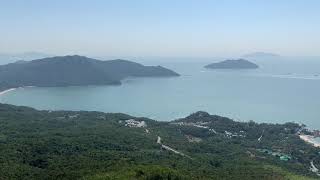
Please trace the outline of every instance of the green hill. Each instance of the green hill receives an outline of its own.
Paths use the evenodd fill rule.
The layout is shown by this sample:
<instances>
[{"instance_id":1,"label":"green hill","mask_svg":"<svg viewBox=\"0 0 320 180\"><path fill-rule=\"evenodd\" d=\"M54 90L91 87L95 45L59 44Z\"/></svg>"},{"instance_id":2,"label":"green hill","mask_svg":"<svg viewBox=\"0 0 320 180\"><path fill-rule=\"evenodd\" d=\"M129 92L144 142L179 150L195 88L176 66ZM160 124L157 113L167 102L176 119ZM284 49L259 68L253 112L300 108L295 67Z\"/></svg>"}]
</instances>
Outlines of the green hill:
<instances>
[{"instance_id":1,"label":"green hill","mask_svg":"<svg viewBox=\"0 0 320 180\"><path fill-rule=\"evenodd\" d=\"M227 118L213 115L203 112L197 112L185 118L169 122L160 122L145 118L138 118L123 114L80 111L39 111L31 108L0 104L0 179L113 179L303 179L317 178L316 174L309 170L311 160L317 167L320 163L319 149L312 146L299 139L297 134L303 127L293 123L279 124L259 124L252 122L236 122ZM290 160L284 160L279 157L285 155L289 156ZM280 153L275 155L268 152Z\"/></svg>"}]
</instances>

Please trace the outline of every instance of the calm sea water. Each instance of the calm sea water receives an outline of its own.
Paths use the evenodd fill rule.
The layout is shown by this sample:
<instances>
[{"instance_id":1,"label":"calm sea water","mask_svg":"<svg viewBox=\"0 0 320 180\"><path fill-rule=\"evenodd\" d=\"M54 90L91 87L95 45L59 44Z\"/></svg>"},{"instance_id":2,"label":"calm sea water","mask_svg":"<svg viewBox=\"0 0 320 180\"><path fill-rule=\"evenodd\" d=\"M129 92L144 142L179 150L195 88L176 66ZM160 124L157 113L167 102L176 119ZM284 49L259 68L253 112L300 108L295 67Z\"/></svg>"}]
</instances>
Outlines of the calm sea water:
<instances>
[{"instance_id":1,"label":"calm sea water","mask_svg":"<svg viewBox=\"0 0 320 180\"><path fill-rule=\"evenodd\" d=\"M254 70L207 70L202 67L208 63L201 60L194 62L174 62L174 60L165 62L147 61L143 64L155 65L159 64L174 70L181 74L181 77L167 78L131 78L124 80L122 86L98 86L76 87L46 88L20 88L0 96L0 102L9 104L30 106L38 109L59 110L91 110L107 112L121 112L136 116L142 116L163 121L167 121L186 116L200 110L219 115L227 116L239 121L253 120L259 122L281 123L290 121L301 122L312 128L320 128L320 59L314 58L283 58L279 59L265 59L253 61L260 65L260 69Z\"/></svg>"}]
</instances>

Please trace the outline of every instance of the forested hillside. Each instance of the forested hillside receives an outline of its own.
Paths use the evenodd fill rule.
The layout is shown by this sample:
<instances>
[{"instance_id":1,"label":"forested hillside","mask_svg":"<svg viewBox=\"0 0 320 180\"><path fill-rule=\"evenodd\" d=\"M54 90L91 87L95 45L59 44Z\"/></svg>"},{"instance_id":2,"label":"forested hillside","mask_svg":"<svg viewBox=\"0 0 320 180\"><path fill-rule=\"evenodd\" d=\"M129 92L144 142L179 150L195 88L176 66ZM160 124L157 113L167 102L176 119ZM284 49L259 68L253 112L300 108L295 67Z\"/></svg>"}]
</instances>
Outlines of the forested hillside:
<instances>
[{"instance_id":1,"label":"forested hillside","mask_svg":"<svg viewBox=\"0 0 320 180\"><path fill-rule=\"evenodd\" d=\"M105 179L308 179L317 178L316 173L310 171L310 161L317 167L320 165L319 149L307 144L298 137L297 133L304 127L294 123L280 124L258 124L254 122L236 122L228 118L210 115L204 112L197 112L185 118L169 122L159 122L144 118L137 118L122 114L113 114L97 112L75 111L39 111L31 108L0 104L0 179Z\"/></svg>"}]
</instances>

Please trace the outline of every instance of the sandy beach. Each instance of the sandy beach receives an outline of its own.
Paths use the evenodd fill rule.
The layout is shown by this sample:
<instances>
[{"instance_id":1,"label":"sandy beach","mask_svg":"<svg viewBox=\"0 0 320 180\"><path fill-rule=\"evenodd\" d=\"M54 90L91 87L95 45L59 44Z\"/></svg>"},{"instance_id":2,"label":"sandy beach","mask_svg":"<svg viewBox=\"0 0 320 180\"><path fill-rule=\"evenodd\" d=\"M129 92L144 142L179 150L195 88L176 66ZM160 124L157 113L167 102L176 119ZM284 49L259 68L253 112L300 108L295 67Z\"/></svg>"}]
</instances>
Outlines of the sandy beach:
<instances>
[{"instance_id":1,"label":"sandy beach","mask_svg":"<svg viewBox=\"0 0 320 180\"><path fill-rule=\"evenodd\" d=\"M299 135L300 138L306 142L310 143L314 146L316 147L320 147L320 142L317 142L314 138L313 136L307 135L301 134L303 135Z\"/></svg>"},{"instance_id":2,"label":"sandy beach","mask_svg":"<svg viewBox=\"0 0 320 180\"><path fill-rule=\"evenodd\" d=\"M12 89L8 89L4 91L2 91L0 92L0 96L11 91L15 90L17 88L10 88Z\"/></svg>"}]
</instances>

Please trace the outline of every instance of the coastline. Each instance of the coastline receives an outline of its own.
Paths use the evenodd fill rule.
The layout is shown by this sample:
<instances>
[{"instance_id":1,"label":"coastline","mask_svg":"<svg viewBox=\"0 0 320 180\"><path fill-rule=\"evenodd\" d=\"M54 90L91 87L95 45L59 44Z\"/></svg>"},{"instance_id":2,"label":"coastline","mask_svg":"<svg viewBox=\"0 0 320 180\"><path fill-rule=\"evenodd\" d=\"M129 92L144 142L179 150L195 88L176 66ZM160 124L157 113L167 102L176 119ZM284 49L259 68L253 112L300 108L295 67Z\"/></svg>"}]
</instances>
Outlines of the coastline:
<instances>
[{"instance_id":1,"label":"coastline","mask_svg":"<svg viewBox=\"0 0 320 180\"><path fill-rule=\"evenodd\" d=\"M17 89L18 88L12 88L2 91L0 91L0 96L5 94L9 92Z\"/></svg>"},{"instance_id":2,"label":"coastline","mask_svg":"<svg viewBox=\"0 0 320 180\"><path fill-rule=\"evenodd\" d=\"M314 138L313 136L309 135L300 134L299 136L300 138L301 139L308 143L312 144L314 147L320 147L320 142L317 142Z\"/></svg>"}]
</instances>

